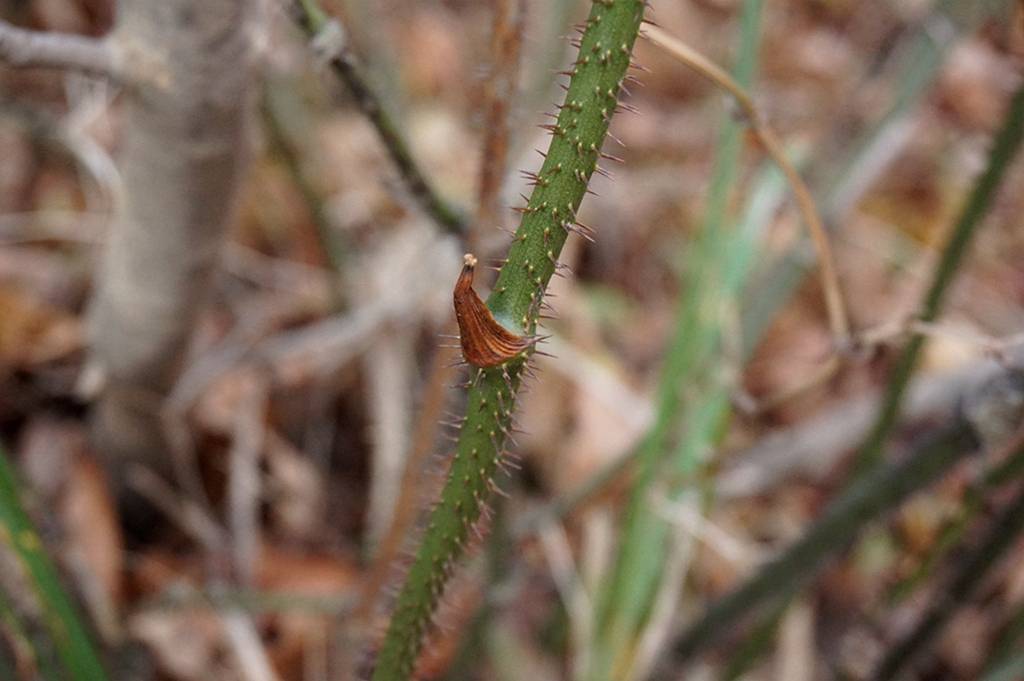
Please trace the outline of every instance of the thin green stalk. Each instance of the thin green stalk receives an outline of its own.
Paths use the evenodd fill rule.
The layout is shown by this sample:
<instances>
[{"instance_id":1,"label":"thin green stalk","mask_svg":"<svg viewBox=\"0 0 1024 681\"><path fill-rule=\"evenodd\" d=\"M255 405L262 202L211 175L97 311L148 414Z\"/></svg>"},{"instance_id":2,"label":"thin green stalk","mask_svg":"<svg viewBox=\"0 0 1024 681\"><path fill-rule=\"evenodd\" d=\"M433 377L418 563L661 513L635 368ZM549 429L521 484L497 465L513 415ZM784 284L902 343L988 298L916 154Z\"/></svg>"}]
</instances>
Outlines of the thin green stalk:
<instances>
[{"instance_id":1,"label":"thin green stalk","mask_svg":"<svg viewBox=\"0 0 1024 681\"><path fill-rule=\"evenodd\" d=\"M1024 674L1024 651L1021 647L1021 643L1024 638L1024 605L1018 605L1002 626L998 637L986 657L988 661L985 667L983 681L1014 681L1020 678L1019 674Z\"/></svg>"},{"instance_id":2,"label":"thin green stalk","mask_svg":"<svg viewBox=\"0 0 1024 681\"><path fill-rule=\"evenodd\" d=\"M980 544L963 559L949 583L939 587L928 610L913 630L889 650L872 676L875 681L889 681L897 677L931 642L957 610L965 605L991 570L995 567L1006 552L1014 546L1024 527L1024 485L1021 485L1014 500L1008 504L992 524L987 534Z\"/></svg>"},{"instance_id":3,"label":"thin green stalk","mask_svg":"<svg viewBox=\"0 0 1024 681\"><path fill-rule=\"evenodd\" d=\"M755 251L753 247L770 224L785 198L787 187L785 176L769 162L758 172L743 215L736 227L738 234L743 235L737 242L749 244L750 248L735 248L733 253L736 262L727 269L737 273L746 272L750 267L750 261ZM628 452L607 464L575 488L538 511L524 516L514 525L513 534L518 540L536 532L541 525L564 518L592 499L614 481L619 479L636 459L639 453L639 448ZM740 361L748 359L747 347L745 343Z\"/></svg>"},{"instance_id":4,"label":"thin green stalk","mask_svg":"<svg viewBox=\"0 0 1024 681\"><path fill-rule=\"evenodd\" d=\"M904 53L908 57L899 61L904 65L899 78L893 79L900 83L900 88L887 114L854 145L848 160L826 194L826 213L833 219L846 210L844 196L847 191L845 182L858 174L860 165L876 152L876 146L887 138L884 131L891 128L909 112L932 82L953 41L936 42L927 30L921 30ZM780 276L769 277L767 290L761 282L761 301L775 301L755 307L752 314L745 316L745 338L748 349L757 342L777 309L796 287L804 272L790 263L788 267L782 267ZM949 17L951 26L960 32L970 31L982 19L1006 4L1002 1L986 0L971 8L959 7L953 0L943 0L938 4L934 17ZM875 428L891 428L896 416L894 408L891 423L877 422ZM904 390L911 371L906 371L900 391ZM915 352L913 345L922 341L918 336L906 350ZM881 444L879 440L875 457L880 454ZM902 362L897 377L901 375L903 368Z\"/></svg>"},{"instance_id":5,"label":"thin green stalk","mask_svg":"<svg viewBox=\"0 0 1024 681\"><path fill-rule=\"evenodd\" d=\"M359 107L373 125L409 191L426 213L442 230L462 235L468 231L468 220L444 199L430 182L416 161L401 130L400 124L390 113L382 100L364 76L346 43L347 39L340 24L321 9L317 0L297 0L293 5L293 16L311 39L317 39L330 29L336 32L339 44L334 46L337 52L330 55L329 63L332 70L348 89Z\"/></svg>"},{"instance_id":6,"label":"thin green stalk","mask_svg":"<svg viewBox=\"0 0 1024 681\"><path fill-rule=\"evenodd\" d=\"M725 681L734 681L743 677L770 648L772 643L776 638L779 628L796 594L795 590L776 602L756 625L740 647L730 656L726 668L720 677Z\"/></svg>"},{"instance_id":7,"label":"thin green stalk","mask_svg":"<svg viewBox=\"0 0 1024 681\"><path fill-rule=\"evenodd\" d=\"M908 596L932 574L942 559L957 545L972 520L982 508L985 500L990 492L1015 477L1019 476L1024 468L1024 456L1008 457L986 473L978 483L966 490L964 505L954 522L944 531L933 549L914 574L898 584L888 598L890 602L898 601ZM755 634L748 638L748 643L736 655L732 656L734 660L749 655L753 658L766 651L766 644L762 641L762 647L756 651L751 644L762 636ZM776 628L779 621L777 610L772 609L755 628L756 633L767 627ZM799 590L794 588L791 595L783 599L786 605Z\"/></svg>"},{"instance_id":8,"label":"thin green stalk","mask_svg":"<svg viewBox=\"0 0 1024 681\"><path fill-rule=\"evenodd\" d=\"M553 136L545 161L535 179L535 187L487 305L498 321L521 334L535 332L541 300L569 231L585 228L576 223L576 215L600 155L643 16L644 4L641 0L596 0L585 25L565 99L555 123L548 128ZM526 360L514 360L499 368L477 371L467 399L466 415L441 498L430 515L420 546L401 591L373 673L373 681L403 681L411 675L425 635L449 576L486 507L511 424L514 403Z\"/></svg>"},{"instance_id":9,"label":"thin green stalk","mask_svg":"<svg viewBox=\"0 0 1024 681\"><path fill-rule=\"evenodd\" d=\"M688 659L714 641L740 619L788 593L796 586L804 584L823 570L827 562L846 546L866 523L902 502L906 497L929 484L976 448L977 440L971 426L965 422L957 422L933 434L902 461L877 467L855 482L830 504L821 517L796 543L758 570L756 574L731 593L712 605L699 620L684 633L674 648L677 658Z\"/></svg>"},{"instance_id":10,"label":"thin green stalk","mask_svg":"<svg viewBox=\"0 0 1024 681\"><path fill-rule=\"evenodd\" d=\"M1019 405L1024 384L1024 375L1018 370L1012 369L989 380L978 396L967 395L962 403L963 413L974 425L975 430L986 449L997 450L1020 450L1018 443L1024 440L1024 436L1018 435L1007 445L998 442L996 432L1005 433L1007 428L1019 428L1021 420ZM908 594L915 585L924 580L943 556L953 547L968 525L971 518L979 512L988 493L996 488L1020 477L1024 471L1024 455L1020 453L1000 458L998 462L986 470L981 479L965 493L966 499L961 513L914 576L899 590ZM799 592L804 578L799 576L787 584L781 584L779 588L785 590L787 600ZM761 623L754 629L759 630L768 625L774 614L762 615ZM998 425L993 431L985 426L988 422Z\"/></svg>"},{"instance_id":11,"label":"thin green stalk","mask_svg":"<svg viewBox=\"0 0 1024 681\"><path fill-rule=\"evenodd\" d=\"M725 307L732 304L750 263L735 256L753 252L753 244L743 234L728 226L730 202L737 178L743 122L726 117L721 131L705 222L696 243L691 246L690 271L680 302L675 331L662 373L655 423L637 452L637 471L623 525L620 548L611 576L598 598L597 629L587 676L595 681L619 677L631 663L633 647L657 591L668 545L670 524L651 507L657 480L668 476L675 482L661 492L671 499L686 487L718 436L728 411L730 384L723 378L721 348L721 326ZM762 0L746 0L741 19L740 49L735 70L736 81L748 88L755 69L759 41ZM685 414L684 437L674 446L672 442L680 427L680 413ZM688 396L701 398L683 409Z\"/></svg>"},{"instance_id":12,"label":"thin green stalk","mask_svg":"<svg viewBox=\"0 0 1024 681\"><path fill-rule=\"evenodd\" d=\"M919 311L919 319L926 322L933 321L938 315L950 284L967 254L972 238L988 212L1005 175L1024 138L1024 84L1013 96L1001 128L994 139L987 167L975 185L950 236L944 246L930 286ZM876 420L857 456L857 463L861 471L876 464L880 458L883 444L898 418L901 401L925 342L924 336L915 333L910 339L899 359L889 382Z\"/></svg>"},{"instance_id":13,"label":"thin green stalk","mask_svg":"<svg viewBox=\"0 0 1024 681\"><path fill-rule=\"evenodd\" d=\"M894 586L887 598L890 603L898 603L910 595L932 575L941 561L961 540L973 521L982 510L993 490L1024 474L1024 457L1009 457L985 472L981 479L970 485L964 492L964 499L955 517L940 535L935 544L913 573Z\"/></svg>"},{"instance_id":14,"label":"thin green stalk","mask_svg":"<svg viewBox=\"0 0 1024 681\"><path fill-rule=\"evenodd\" d=\"M44 614L44 620L62 664L73 681L102 681L107 678L86 628L61 585L57 572L47 555L39 538L22 506L14 473L4 450L0 446L0 537L18 557L33 587Z\"/></svg>"},{"instance_id":15,"label":"thin green stalk","mask_svg":"<svg viewBox=\"0 0 1024 681\"><path fill-rule=\"evenodd\" d=\"M821 572L829 561L853 541L865 525L898 505L911 494L928 485L980 446L990 451L1010 451L1006 462L993 471L993 480L1024 465L1024 438L1020 431L1024 416L1024 373L1012 368L987 380L982 386L965 396L960 417L930 435L902 460L877 466L855 480L825 510L821 517L794 544L764 566L731 593L710 606L703 616L684 633L674 647L677 658L690 659L745 617L793 593Z\"/></svg>"}]
</instances>

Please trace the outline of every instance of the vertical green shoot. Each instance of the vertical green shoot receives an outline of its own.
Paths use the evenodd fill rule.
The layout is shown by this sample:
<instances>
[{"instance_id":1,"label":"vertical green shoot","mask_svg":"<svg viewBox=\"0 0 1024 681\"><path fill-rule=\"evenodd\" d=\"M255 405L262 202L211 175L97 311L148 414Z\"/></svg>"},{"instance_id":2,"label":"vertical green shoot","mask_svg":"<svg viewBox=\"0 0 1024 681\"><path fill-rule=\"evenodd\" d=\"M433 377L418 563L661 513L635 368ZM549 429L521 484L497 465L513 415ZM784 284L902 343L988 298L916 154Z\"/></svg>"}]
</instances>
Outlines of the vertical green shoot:
<instances>
[{"instance_id":1,"label":"vertical green shoot","mask_svg":"<svg viewBox=\"0 0 1024 681\"><path fill-rule=\"evenodd\" d=\"M1024 86L1020 86L1012 99L1001 128L994 139L987 167L975 185L942 251L940 260L932 276L932 281L918 314L919 319L926 322L935 320L940 312L948 289L968 251L974 235L990 208L1007 170L1019 150L1024 134ZM904 349L888 384L876 422L858 453L858 465L862 471L877 464L880 458L884 442L897 420L903 395L919 359L925 340L921 334L914 334Z\"/></svg>"},{"instance_id":2,"label":"vertical green shoot","mask_svg":"<svg viewBox=\"0 0 1024 681\"><path fill-rule=\"evenodd\" d=\"M705 223L690 251L688 277L680 303L675 332L663 370L655 423L638 451L638 471L623 526L620 549L609 580L599 597L596 638L587 677L595 681L619 677L632 663L632 650L655 597L668 549L670 526L654 509L653 496L675 499L684 490L718 437L728 413L730 384L723 368L727 363L722 353L722 321L729 307L733 305L749 270L749 256L755 244L748 233L737 231L728 216L739 164L742 123L726 118L721 130ZM762 0L745 0L741 22L740 48L735 70L736 81L748 88L755 69L759 40ZM687 399L700 394L699 403Z\"/></svg>"}]
</instances>

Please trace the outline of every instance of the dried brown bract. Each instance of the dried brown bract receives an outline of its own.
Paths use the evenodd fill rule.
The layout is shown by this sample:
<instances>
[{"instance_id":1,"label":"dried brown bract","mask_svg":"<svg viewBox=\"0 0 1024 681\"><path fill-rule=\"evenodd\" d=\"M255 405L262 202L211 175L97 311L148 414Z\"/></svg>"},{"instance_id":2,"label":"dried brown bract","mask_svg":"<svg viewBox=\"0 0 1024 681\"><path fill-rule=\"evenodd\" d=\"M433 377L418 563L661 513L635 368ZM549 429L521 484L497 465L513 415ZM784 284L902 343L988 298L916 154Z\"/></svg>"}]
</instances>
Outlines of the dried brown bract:
<instances>
[{"instance_id":1,"label":"dried brown bract","mask_svg":"<svg viewBox=\"0 0 1024 681\"><path fill-rule=\"evenodd\" d=\"M453 295L456 318L460 332L460 341L464 359L470 364L479 368L487 368L501 365L513 359L536 342L535 338L513 334L499 323L472 287L477 257L467 253L464 257L464 266L456 284Z\"/></svg>"}]
</instances>

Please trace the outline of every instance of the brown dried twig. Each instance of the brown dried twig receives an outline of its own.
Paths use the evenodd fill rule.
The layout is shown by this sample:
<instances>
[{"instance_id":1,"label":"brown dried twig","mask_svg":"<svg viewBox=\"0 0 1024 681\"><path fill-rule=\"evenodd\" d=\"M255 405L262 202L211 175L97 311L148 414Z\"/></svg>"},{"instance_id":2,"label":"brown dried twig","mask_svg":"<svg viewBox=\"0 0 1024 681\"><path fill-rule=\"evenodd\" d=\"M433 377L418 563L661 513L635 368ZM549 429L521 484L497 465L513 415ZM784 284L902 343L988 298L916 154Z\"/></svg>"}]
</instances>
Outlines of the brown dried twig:
<instances>
[{"instance_id":1,"label":"brown dried twig","mask_svg":"<svg viewBox=\"0 0 1024 681\"><path fill-rule=\"evenodd\" d=\"M643 33L652 43L727 91L739 106L765 150L785 175L796 200L817 252L830 328L837 348L847 347L850 339L850 324L835 265L835 261L827 234L809 189L797 170L788 160L778 137L765 121L748 93L725 71L698 52L657 26L648 26Z\"/></svg>"},{"instance_id":2,"label":"brown dried twig","mask_svg":"<svg viewBox=\"0 0 1024 681\"><path fill-rule=\"evenodd\" d=\"M490 76L485 85L484 98L484 136L479 183L476 233L498 220L500 193L507 170L507 165L510 131L511 104L518 90L521 51L527 13L525 0L497 0L495 8L491 48L492 52L492 63ZM477 246L471 243L470 250L475 251Z\"/></svg>"}]
</instances>

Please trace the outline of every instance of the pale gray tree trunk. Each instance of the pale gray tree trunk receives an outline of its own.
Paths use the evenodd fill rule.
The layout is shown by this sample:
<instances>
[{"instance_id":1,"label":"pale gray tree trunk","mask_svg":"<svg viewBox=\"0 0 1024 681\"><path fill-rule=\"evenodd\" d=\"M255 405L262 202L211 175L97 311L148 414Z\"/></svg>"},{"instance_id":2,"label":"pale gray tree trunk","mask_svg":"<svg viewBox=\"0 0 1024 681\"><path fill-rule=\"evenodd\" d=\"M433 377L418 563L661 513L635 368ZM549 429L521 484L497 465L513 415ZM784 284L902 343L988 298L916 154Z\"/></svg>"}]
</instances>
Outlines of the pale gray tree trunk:
<instances>
[{"instance_id":1,"label":"pale gray tree trunk","mask_svg":"<svg viewBox=\"0 0 1024 681\"><path fill-rule=\"evenodd\" d=\"M234 210L240 181L248 156L246 143L254 76L252 26L255 2L248 0L124 0L119 3L117 23L112 39L133 78L127 89L120 165L124 183L118 219L108 238L90 314L91 367L101 386L95 411L94 430L99 449L113 461L116 474L125 458L146 462L167 473L170 469L159 417L162 402L177 378L197 316L209 296L212 272Z\"/></svg>"}]
</instances>

